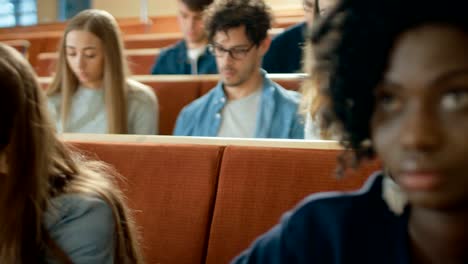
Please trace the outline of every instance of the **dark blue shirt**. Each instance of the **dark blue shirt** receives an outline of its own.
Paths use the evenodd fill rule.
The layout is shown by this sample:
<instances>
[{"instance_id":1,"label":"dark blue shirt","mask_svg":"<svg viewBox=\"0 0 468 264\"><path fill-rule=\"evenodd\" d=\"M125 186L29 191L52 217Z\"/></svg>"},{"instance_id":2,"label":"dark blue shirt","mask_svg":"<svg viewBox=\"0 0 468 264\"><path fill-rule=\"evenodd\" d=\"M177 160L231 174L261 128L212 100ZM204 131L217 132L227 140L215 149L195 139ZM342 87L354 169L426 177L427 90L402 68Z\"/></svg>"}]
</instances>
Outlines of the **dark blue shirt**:
<instances>
[{"instance_id":1,"label":"dark blue shirt","mask_svg":"<svg viewBox=\"0 0 468 264\"><path fill-rule=\"evenodd\" d=\"M309 197L295 209L284 216L280 224L256 240L253 245L240 256L235 259L232 263L267 263L271 264L286 263L306 263L335 264L341 263L396 264L409 264L408 239L408 209L401 215L397 215L390 211L382 197L382 175L376 174L369 179L366 184L360 191L353 193L333 193L313 195Z\"/></svg>"},{"instance_id":2,"label":"dark blue shirt","mask_svg":"<svg viewBox=\"0 0 468 264\"><path fill-rule=\"evenodd\" d=\"M169 47L162 50L152 69L152 74L196 74L192 72L192 67L188 59L186 43L182 40L172 46ZM214 74L218 73L215 58L206 48L205 51L198 59L197 64L197 74Z\"/></svg>"},{"instance_id":3,"label":"dark blue shirt","mask_svg":"<svg viewBox=\"0 0 468 264\"><path fill-rule=\"evenodd\" d=\"M304 41L304 34L307 26L305 22L294 25L287 29L282 33L276 36L272 41L269 49L263 59L263 68L269 73L293 73L302 72L302 67L301 65Z\"/></svg>"}]
</instances>

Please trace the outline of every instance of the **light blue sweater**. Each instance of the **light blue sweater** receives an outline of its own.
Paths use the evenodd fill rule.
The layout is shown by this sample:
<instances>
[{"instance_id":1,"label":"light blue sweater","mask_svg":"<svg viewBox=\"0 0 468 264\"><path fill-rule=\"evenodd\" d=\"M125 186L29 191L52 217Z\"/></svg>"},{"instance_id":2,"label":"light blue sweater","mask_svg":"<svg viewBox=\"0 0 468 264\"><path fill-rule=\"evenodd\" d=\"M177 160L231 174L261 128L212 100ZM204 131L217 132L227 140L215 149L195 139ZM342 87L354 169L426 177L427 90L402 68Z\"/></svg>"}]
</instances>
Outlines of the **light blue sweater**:
<instances>
[{"instance_id":1,"label":"light blue sweater","mask_svg":"<svg viewBox=\"0 0 468 264\"><path fill-rule=\"evenodd\" d=\"M50 233L51 237L57 244L70 258L74 264L78 264L101 263L99 264L113 263L114 251L114 247L115 223L110 206L102 200L95 197L76 194L65 194L52 199L49 210L45 213L45 227ZM58 263L49 252L46 263Z\"/></svg>"},{"instance_id":2,"label":"light blue sweater","mask_svg":"<svg viewBox=\"0 0 468 264\"><path fill-rule=\"evenodd\" d=\"M65 130L63 127L60 116L61 108L61 93L49 96L48 101L48 105L49 111L56 125L57 131L60 133L64 132L73 133L96 133L101 134L108 133L108 126L106 109L104 101L104 89L92 89L79 87L72 98L71 108ZM128 110L128 134L146 134L153 135L158 133L159 110L157 98L148 86L132 80L128 80L128 98L127 102Z\"/></svg>"}]
</instances>

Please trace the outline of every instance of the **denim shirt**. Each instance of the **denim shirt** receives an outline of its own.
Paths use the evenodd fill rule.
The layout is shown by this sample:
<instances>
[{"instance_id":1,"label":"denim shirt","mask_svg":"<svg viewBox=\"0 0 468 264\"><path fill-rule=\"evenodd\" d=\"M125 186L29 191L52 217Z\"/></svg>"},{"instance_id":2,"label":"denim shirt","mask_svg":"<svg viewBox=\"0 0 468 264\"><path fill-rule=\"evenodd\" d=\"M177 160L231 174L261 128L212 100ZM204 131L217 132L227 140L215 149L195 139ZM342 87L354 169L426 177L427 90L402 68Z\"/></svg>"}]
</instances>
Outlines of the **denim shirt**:
<instances>
[{"instance_id":1,"label":"denim shirt","mask_svg":"<svg viewBox=\"0 0 468 264\"><path fill-rule=\"evenodd\" d=\"M191 65L188 59L186 42L183 39L174 45L164 49L160 54L154 65L152 69L152 74L196 74L192 72ZM214 74L218 73L216 61L213 55L205 48L205 52L198 58L197 63L198 74Z\"/></svg>"},{"instance_id":2,"label":"denim shirt","mask_svg":"<svg viewBox=\"0 0 468 264\"><path fill-rule=\"evenodd\" d=\"M260 101L260 108L257 112L255 138L279 138L304 139L304 126L303 119L298 112L298 106L300 99L300 94L294 91L287 90L275 83L266 76L266 72L262 70L263 82L262 93ZM174 135L183 136L205 136L216 137L220 128L221 122L221 112L227 101L227 97L224 91L222 82L220 81L217 86L205 95L191 103L182 110L177 119Z\"/></svg>"}]
</instances>

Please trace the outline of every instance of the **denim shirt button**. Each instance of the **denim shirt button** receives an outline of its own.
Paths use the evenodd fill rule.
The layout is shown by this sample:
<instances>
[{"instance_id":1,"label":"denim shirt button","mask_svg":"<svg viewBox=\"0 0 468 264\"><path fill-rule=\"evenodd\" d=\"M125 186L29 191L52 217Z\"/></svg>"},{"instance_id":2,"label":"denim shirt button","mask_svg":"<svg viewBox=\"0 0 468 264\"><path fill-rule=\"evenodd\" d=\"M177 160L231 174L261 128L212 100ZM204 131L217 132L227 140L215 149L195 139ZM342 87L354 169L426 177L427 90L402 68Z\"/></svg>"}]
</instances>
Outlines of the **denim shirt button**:
<instances>
[{"instance_id":1,"label":"denim shirt button","mask_svg":"<svg viewBox=\"0 0 468 264\"><path fill-rule=\"evenodd\" d=\"M216 113L215 117L218 119L221 118L221 114L220 113Z\"/></svg>"},{"instance_id":2,"label":"denim shirt button","mask_svg":"<svg viewBox=\"0 0 468 264\"><path fill-rule=\"evenodd\" d=\"M223 97L219 100L223 103L227 100L225 99L227 98Z\"/></svg>"}]
</instances>

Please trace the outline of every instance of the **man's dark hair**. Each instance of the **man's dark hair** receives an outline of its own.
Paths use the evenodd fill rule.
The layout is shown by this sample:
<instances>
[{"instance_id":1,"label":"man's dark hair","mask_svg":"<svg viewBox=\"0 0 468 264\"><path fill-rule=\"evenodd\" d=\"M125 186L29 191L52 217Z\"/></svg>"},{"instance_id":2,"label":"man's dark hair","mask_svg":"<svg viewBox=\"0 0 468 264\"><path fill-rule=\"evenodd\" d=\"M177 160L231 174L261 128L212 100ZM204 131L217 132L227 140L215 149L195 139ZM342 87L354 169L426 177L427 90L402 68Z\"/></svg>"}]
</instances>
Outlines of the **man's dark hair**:
<instances>
[{"instance_id":1,"label":"man's dark hair","mask_svg":"<svg viewBox=\"0 0 468 264\"><path fill-rule=\"evenodd\" d=\"M315 0L314 3L314 7L313 11L314 13L314 17L319 17L320 15L320 2L319 0Z\"/></svg>"},{"instance_id":2,"label":"man's dark hair","mask_svg":"<svg viewBox=\"0 0 468 264\"><path fill-rule=\"evenodd\" d=\"M239 27L244 25L247 37L252 43L258 46L267 36L268 31L271 27L272 21L272 16L270 8L265 4L263 0L222 0L217 1L206 10L205 19L205 27L208 34L208 39L212 42L216 33L221 31L226 32L230 29Z\"/></svg>"},{"instance_id":3,"label":"man's dark hair","mask_svg":"<svg viewBox=\"0 0 468 264\"><path fill-rule=\"evenodd\" d=\"M366 158L374 158L374 150L369 143L371 138L370 121L374 113L375 101L374 90L382 79L387 69L391 52L396 40L402 33L423 25L434 24L446 25L460 29L468 34L468 15L463 1L457 0L447 0L443 2L432 0L341 0L334 9L318 20L310 37L314 49L316 65L316 70L327 73L327 80L321 83L320 89L331 103L327 105L330 114L328 123L336 122L343 128L342 143L347 149L354 149L356 156L356 161Z\"/></svg>"},{"instance_id":4,"label":"man's dark hair","mask_svg":"<svg viewBox=\"0 0 468 264\"><path fill-rule=\"evenodd\" d=\"M212 0L179 0L183 3L188 7L191 11L198 12L202 11L214 1Z\"/></svg>"}]
</instances>

